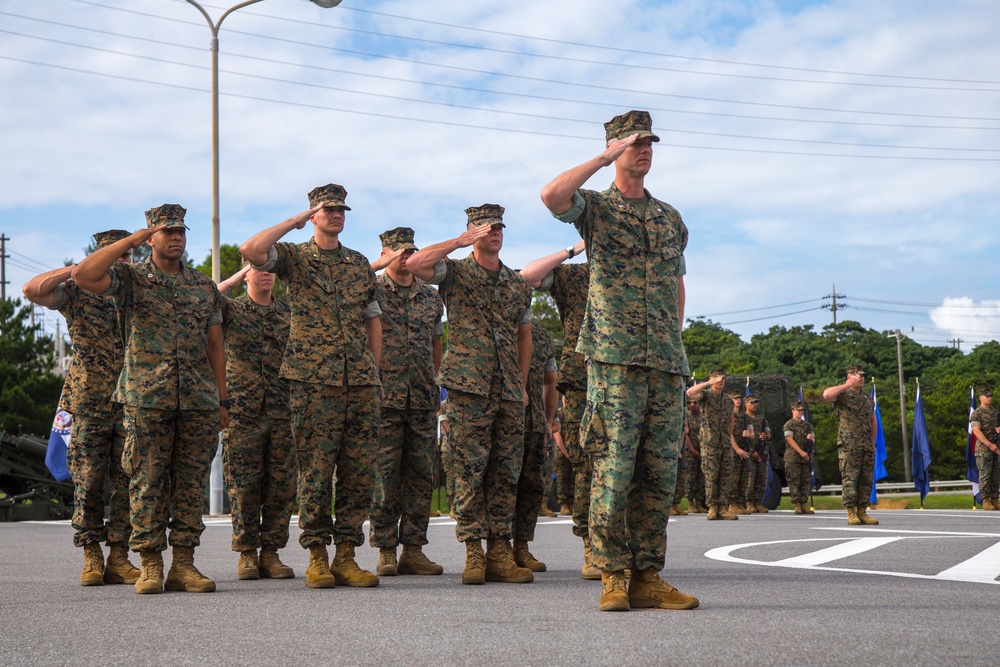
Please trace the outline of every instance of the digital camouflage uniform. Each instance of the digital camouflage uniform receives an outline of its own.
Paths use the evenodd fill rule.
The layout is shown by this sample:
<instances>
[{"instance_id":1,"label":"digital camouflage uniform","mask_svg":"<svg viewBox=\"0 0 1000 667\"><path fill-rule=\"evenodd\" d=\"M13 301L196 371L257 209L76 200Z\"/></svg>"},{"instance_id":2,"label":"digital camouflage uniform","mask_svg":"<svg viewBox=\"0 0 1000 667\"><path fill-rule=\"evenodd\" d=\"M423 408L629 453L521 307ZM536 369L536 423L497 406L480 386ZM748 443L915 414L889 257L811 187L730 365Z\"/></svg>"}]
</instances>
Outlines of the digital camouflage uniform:
<instances>
[{"instance_id":1,"label":"digital camouflage uniform","mask_svg":"<svg viewBox=\"0 0 1000 667\"><path fill-rule=\"evenodd\" d=\"M685 467L686 476L684 490L689 502L697 502L705 507L706 501L706 492L705 475L701 463L702 459L694 456L689 450L684 453L689 457L688 463ZM693 446L700 451L700 425L701 419L700 414L694 414L688 408L685 412L685 419L688 425L688 435Z\"/></svg>"},{"instance_id":2,"label":"digital camouflage uniform","mask_svg":"<svg viewBox=\"0 0 1000 667\"><path fill-rule=\"evenodd\" d=\"M380 378L366 332L366 319L381 315L376 295L376 276L365 256L340 244L333 250L321 250L312 238L303 243L278 242L269 250L267 262L256 269L275 273L284 283L291 311L291 328L279 376L289 381L292 434L298 461L299 543L304 548L344 543L356 546L364 544L363 526L371 505L380 413ZM336 523L330 514L335 495ZM334 494L331 481L336 472L336 489Z\"/></svg>"},{"instance_id":3,"label":"digital camouflage uniform","mask_svg":"<svg viewBox=\"0 0 1000 667\"><path fill-rule=\"evenodd\" d=\"M982 499L996 501L1000 492L1000 455L995 453L983 443L977 443L976 452L976 459L979 472L979 486ZM975 409L970 417L971 427L978 425L983 434L996 446L999 439L996 430L998 423L998 411L993 409L980 406Z\"/></svg>"},{"instance_id":4,"label":"digital camouflage uniform","mask_svg":"<svg viewBox=\"0 0 1000 667\"><path fill-rule=\"evenodd\" d=\"M790 499L793 504L804 504L809 502L809 489L811 482L811 461L804 459L790 446L786 446L784 456L784 463ZM783 429L783 436L792 438L801 449L812 457L813 448L812 442L806 437L813 432L812 425L807 421L792 418L785 423Z\"/></svg>"},{"instance_id":5,"label":"digital camouflage uniform","mask_svg":"<svg viewBox=\"0 0 1000 667\"><path fill-rule=\"evenodd\" d=\"M437 265L431 282L437 285L448 312L449 336L437 381L448 390L450 432L448 436L452 472L455 479L456 536L460 542L479 539L511 539L515 509L517 484L523 457L524 414L522 380L516 344L518 327L531 321L531 289L520 275L501 263L498 279L494 280L471 254L463 260L442 259Z\"/></svg>"},{"instance_id":6,"label":"digital camouflage uniform","mask_svg":"<svg viewBox=\"0 0 1000 667\"><path fill-rule=\"evenodd\" d=\"M665 565L666 529L675 489L678 451L682 439L684 376L689 374L678 315L679 281L686 271L683 254L689 234L677 210L649 195L644 216L613 184L603 192L581 189L574 193L572 208L556 218L574 225L585 243L590 271L588 298L577 349L588 361L587 403L581 422L581 442L593 468L589 529L595 566L606 571L619 571L630 567L658 573Z\"/></svg>"},{"instance_id":7,"label":"digital camouflage uniform","mask_svg":"<svg viewBox=\"0 0 1000 667\"><path fill-rule=\"evenodd\" d=\"M734 452L732 456L733 460L733 469L728 502L741 508L745 505L750 479L750 459L743 459ZM741 434L746 429L749 423L748 416L737 407L733 411L733 422L732 435L738 445L745 451L749 451L753 444Z\"/></svg>"},{"instance_id":8,"label":"digital camouflage uniform","mask_svg":"<svg viewBox=\"0 0 1000 667\"><path fill-rule=\"evenodd\" d=\"M279 550L288 544L290 519L295 507L297 468L291 433L288 382L280 377L280 366L289 334L291 315L289 305L276 297L268 307L258 304L245 294L237 299L224 298L223 319L227 364L227 395L231 402L229 427L223 431L223 462L224 480L230 502L233 527L232 549L239 552L258 549Z\"/></svg>"},{"instance_id":9,"label":"digital camouflage uniform","mask_svg":"<svg viewBox=\"0 0 1000 667\"><path fill-rule=\"evenodd\" d=\"M111 300L83 290L71 279L55 287L50 309L59 311L65 318L74 353L58 405L73 416L67 461L74 485L74 545L80 547L94 543L126 543L130 537L128 478L121 465L124 437L122 404L111 401L125 357L114 304ZM106 523L104 495L106 478L112 483Z\"/></svg>"},{"instance_id":10,"label":"digital camouflage uniform","mask_svg":"<svg viewBox=\"0 0 1000 667\"><path fill-rule=\"evenodd\" d=\"M517 493L513 537L517 541L532 541L539 512L543 503L545 483L544 476L546 448L548 434L543 396L543 383L546 374L557 372L553 340L541 326L532 322L532 352L528 378L529 406L525 409L524 446L521 471L517 484Z\"/></svg>"},{"instance_id":11,"label":"digital camouflage uniform","mask_svg":"<svg viewBox=\"0 0 1000 667\"><path fill-rule=\"evenodd\" d=\"M589 459L585 454L580 444L580 424L586 404L587 372L585 356L576 350L586 309L590 275L589 266L585 263L559 265L541 280L539 290L551 293L557 307L563 327L564 341L559 363L559 391L564 395L564 405L560 412L560 431L573 468L573 533L580 537L588 536L592 471Z\"/></svg>"},{"instance_id":12,"label":"digital camouflage uniform","mask_svg":"<svg viewBox=\"0 0 1000 667\"><path fill-rule=\"evenodd\" d=\"M752 421L753 427L752 451L760 457L760 461L755 461L751 455L748 464L748 483L745 499L749 504L758 503L763 499L767 484L769 465L770 444L768 440L760 440L761 433L770 433L770 426L762 413L758 412L754 417L747 415L748 421Z\"/></svg>"},{"instance_id":13,"label":"digital camouflage uniform","mask_svg":"<svg viewBox=\"0 0 1000 667\"><path fill-rule=\"evenodd\" d=\"M733 475L733 465L735 453L732 449L730 438L730 420L733 414L732 400L723 392L718 394L710 388L706 388L699 402L700 410L700 431L699 436L702 468L705 478L705 493L707 507L719 506L727 503Z\"/></svg>"},{"instance_id":14,"label":"digital camouflage uniform","mask_svg":"<svg viewBox=\"0 0 1000 667\"><path fill-rule=\"evenodd\" d=\"M434 375L433 341L443 335L443 303L436 290L415 278L405 297L386 272L378 278L383 337L381 375L385 395L382 407L377 468L371 512L370 544L379 548L395 548L399 543L422 546L426 544L433 483L434 450L437 445L437 414L440 404L440 394Z\"/></svg>"},{"instance_id":15,"label":"digital camouflage uniform","mask_svg":"<svg viewBox=\"0 0 1000 667\"><path fill-rule=\"evenodd\" d=\"M114 398L124 403L126 439L122 460L124 470L130 475L131 550L143 552L166 550L169 521L169 544L174 547L197 547L203 530L202 511L211 462L217 450L220 419L219 388L208 358L209 327L222 324L222 299L214 283L205 275L184 265L176 276L163 273L148 259L136 265L117 263L108 270L112 283L103 295L114 298L125 343L125 361Z\"/></svg>"},{"instance_id":16,"label":"digital camouflage uniform","mask_svg":"<svg viewBox=\"0 0 1000 667\"><path fill-rule=\"evenodd\" d=\"M834 405L838 420L838 460L842 481L842 504L845 508L856 507L868 507L874 480L874 464L875 448L871 422L871 418L874 413L874 403L870 397L862 391L847 389L837 395Z\"/></svg>"}]
</instances>

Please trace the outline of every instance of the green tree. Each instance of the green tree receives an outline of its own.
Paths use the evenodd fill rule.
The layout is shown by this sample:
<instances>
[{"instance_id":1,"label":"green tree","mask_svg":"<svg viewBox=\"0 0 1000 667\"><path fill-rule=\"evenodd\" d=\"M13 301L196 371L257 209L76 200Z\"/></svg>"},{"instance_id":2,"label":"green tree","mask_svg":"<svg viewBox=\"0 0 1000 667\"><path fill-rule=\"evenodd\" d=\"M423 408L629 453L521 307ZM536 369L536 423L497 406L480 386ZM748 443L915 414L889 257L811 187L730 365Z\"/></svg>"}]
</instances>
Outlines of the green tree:
<instances>
[{"instance_id":1,"label":"green tree","mask_svg":"<svg viewBox=\"0 0 1000 667\"><path fill-rule=\"evenodd\" d=\"M553 339L556 351L556 358L559 358L563 344L563 330L556 303L550 294L543 292L537 291L533 293L531 306L533 318Z\"/></svg>"},{"instance_id":2,"label":"green tree","mask_svg":"<svg viewBox=\"0 0 1000 667\"><path fill-rule=\"evenodd\" d=\"M223 281L238 272L243 266L243 259L239 251L239 246L235 244L221 244L220 249L220 277ZM199 266L193 267L211 278L212 274L212 258L210 253ZM278 298L284 298L284 291L283 284L276 277L272 293ZM235 298L245 293L245 286L241 284L230 290L228 296Z\"/></svg>"},{"instance_id":3,"label":"green tree","mask_svg":"<svg viewBox=\"0 0 1000 667\"><path fill-rule=\"evenodd\" d=\"M31 433L45 437L49 433L64 380L52 372L54 361L52 338L41 335L41 325L30 326L30 307L22 305L20 300L2 299L0 303L0 428L12 434Z\"/></svg>"},{"instance_id":4,"label":"green tree","mask_svg":"<svg viewBox=\"0 0 1000 667\"><path fill-rule=\"evenodd\" d=\"M746 345L735 332L725 329L720 325L704 318L698 318L694 320L688 320L688 325L681 333L692 374L696 377L704 379L713 368L722 368L732 374L749 374L755 371L752 357L747 352Z\"/></svg>"}]
</instances>

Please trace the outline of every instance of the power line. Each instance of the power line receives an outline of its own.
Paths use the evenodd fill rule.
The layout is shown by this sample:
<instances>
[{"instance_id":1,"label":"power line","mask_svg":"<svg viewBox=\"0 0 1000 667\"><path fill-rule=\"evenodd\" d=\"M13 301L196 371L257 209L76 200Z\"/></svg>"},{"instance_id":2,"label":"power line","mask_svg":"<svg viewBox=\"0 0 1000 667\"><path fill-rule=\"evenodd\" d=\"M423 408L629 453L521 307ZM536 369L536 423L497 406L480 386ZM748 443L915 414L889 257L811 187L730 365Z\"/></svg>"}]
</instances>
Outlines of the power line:
<instances>
[{"instance_id":1,"label":"power line","mask_svg":"<svg viewBox=\"0 0 1000 667\"><path fill-rule=\"evenodd\" d=\"M738 310L704 314L699 317L711 317L725 315L738 314L773 309L788 307L812 302L818 299L810 299L801 301L793 302L777 305Z\"/></svg>"},{"instance_id":2,"label":"power line","mask_svg":"<svg viewBox=\"0 0 1000 667\"><path fill-rule=\"evenodd\" d=\"M767 320L771 320L793 315L795 315L809 312L813 312L819 308L811 308L802 310L785 313L775 314L774 315L731 322L719 323L720 326L725 326Z\"/></svg>"}]
</instances>

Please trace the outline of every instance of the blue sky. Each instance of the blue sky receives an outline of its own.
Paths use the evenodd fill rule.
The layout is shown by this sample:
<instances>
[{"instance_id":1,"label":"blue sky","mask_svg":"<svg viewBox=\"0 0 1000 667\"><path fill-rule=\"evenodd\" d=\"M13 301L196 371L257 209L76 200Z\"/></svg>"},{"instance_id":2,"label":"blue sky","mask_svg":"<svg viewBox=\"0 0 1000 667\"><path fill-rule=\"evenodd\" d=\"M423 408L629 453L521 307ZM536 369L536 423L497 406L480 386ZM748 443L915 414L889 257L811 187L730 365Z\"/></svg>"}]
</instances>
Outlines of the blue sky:
<instances>
[{"instance_id":1,"label":"blue sky","mask_svg":"<svg viewBox=\"0 0 1000 667\"><path fill-rule=\"evenodd\" d=\"M962 348L1000 337L998 213L1000 206L1000 47L995 36L1000 4L969 1L700 2L627 0L559 2L474 3L460 0L349 1L325 11L304 0L268 0L229 15L220 32L222 243L235 243L302 210L311 187L335 181L349 190L344 244L374 257L380 232L402 224L416 228L418 245L436 242L461 233L465 207L493 201L507 207L504 261L515 267L575 241L573 228L550 219L538 195L550 178L602 151L604 120L631 108L649 109L660 137L647 185L653 194L678 208L690 230L687 316L707 316L747 337L776 325L828 324L833 314L821 308L834 285L848 307L837 315L879 330L897 328L921 343L943 345L962 338ZM7 235L9 295L36 272L78 259L94 231L142 226L144 209L171 201L188 207L189 254L199 261L210 252L211 195L209 29L197 11L183 0L0 0L0 166L0 232ZM587 185L601 190L613 180L613 169L606 169ZM232 3L203 4L215 19ZM307 229L287 239L307 240Z\"/></svg>"}]
</instances>

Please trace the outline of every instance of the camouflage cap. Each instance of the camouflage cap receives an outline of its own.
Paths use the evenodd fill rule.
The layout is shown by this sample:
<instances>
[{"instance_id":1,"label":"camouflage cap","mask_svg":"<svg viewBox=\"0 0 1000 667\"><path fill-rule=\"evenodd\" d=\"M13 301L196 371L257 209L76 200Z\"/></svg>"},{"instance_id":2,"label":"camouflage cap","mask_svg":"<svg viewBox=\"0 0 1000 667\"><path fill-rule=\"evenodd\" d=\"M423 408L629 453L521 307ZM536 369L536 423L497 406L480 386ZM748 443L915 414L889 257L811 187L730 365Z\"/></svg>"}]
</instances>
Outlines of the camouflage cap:
<instances>
[{"instance_id":1,"label":"camouflage cap","mask_svg":"<svg viewBox=\"0 0 1000 667\"><path fill-rule=\"evenodd\" d=\"M742 398L742 394L739 390L734 390L727 393L728 397L735 400L736 399L740 399Z\"/></svg>"},{"instance_id":2,"label":"camouflage cap","mask_svg":"<svg viewBox=\"0 0 1000 667\"><path fill-rule=\"evenodd\" d=\"M989 388L984 388L986 387L979 389L978 395L981 396L992 397L992 390Z\"/></svg>"},{"instance_id":3,"label":"camouflage cap","mask_svg":"<svg viewBox=\"0 0 1000 667\"><path fill-rule=\"evenodd\" d=\"M337 184L326 184L328 185L316 187L308 193L309 204L310 208L323 204L329 207L341 208L350 212L351 208L345 204L347 193L346 189L342 186Z\"/></svg>"},{"instance_id":4,"label":"camouflage cap","mask_svg":"<svg viewBox=\"0 0 1000 667\"><path fill-rule=\"evenodd\" d=\"M745 402L749 404L751 403L755 404L759 403L759 398L752 394L745 396Z\"/></svg>"},{"instance_id":5,"label":"camouflage cap","mask_svg":"<svg viewBox=\"0 0 1000 667\"><path fill-rule=\"evenodd\" d=\"M796 401L791 404L791 410L804 411L805 407L802 401Z\"/></svg>"},{"instance_id":6,"label":"camouflage cap","mask_svg":"<svg viewBox=\"0 0 1000 667\"><path fill-rule=\"evenodd\" d=\"M851 364L846 369L846 374L858 374L865 375L863 364Z\"/></svg>"},{"instance_id":7,"label":"camouflage cap","mask_svg":"<svg viewBox=\"0 0 1000 667\"><path fill-rule=\"evenodd\" d=\"M469 207L465 211L468 217L467 226L481 226L485 225L505 227L507 226L502 222L502 218L505 208L497 204L484 204L478 207Z\"/></svg>"},{"instance_id":8,"label":"camouflage cap","mask_svg":"<svg viewBox=\"0 0 1000 667\"><path fill-rule=\"evenodd\" d=\"M185 229L190 229L184 222L186 211L183 207L177 204L165 204L158 207L153 208L145 212L148 227L153 227L159 225L164 225L168 227L181 227Z\"/></svg>"},{"instance_id":9,"label":"camouflage cap","mask_svg":"<svg viewBox=\"0 0 1000 667\"><path fill-rule=\"evenodd\" d=\"M107 230L93 235L98 250L113 244L118 241L128 237L130 233L124 230Z\"/></svg>"},{"instance_id":10,"label":"camouflage cap","mask_svg":"<svg viewBox=\"0 0 1000 667\"><path fill-rule=\"evenodd\" d=\"M661 139L651 131L651 115L646 111L633 110L624 114L616 116L604 125L606 132L606 142L615 139L624 139L633 134L638 134L638 138L648 138L657 143Z\"/></svg>"},{"instance_id":11,"label":"camouflage cap","mask_svg":"<svg viewBox=\"0 0 1000 667\"><path fill-rule=\"evenodd\" d=\"M726 373L725 369L719 368L714 368L709 373L709 378L720 377L725 377Z\"/></svg>"},{"instance_id":12,"label":"camouflage cap","mask_svg":"<svg viewBox=\"0 0 1000 667\"><path fill-rule=\"evenodd\" d=\"M407 227L398 227L382 233L379 237L382 243L383 249L396 250L404 249L418 250L414 243L414 230Z\"/></svg>"}]
</instances>

